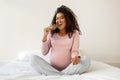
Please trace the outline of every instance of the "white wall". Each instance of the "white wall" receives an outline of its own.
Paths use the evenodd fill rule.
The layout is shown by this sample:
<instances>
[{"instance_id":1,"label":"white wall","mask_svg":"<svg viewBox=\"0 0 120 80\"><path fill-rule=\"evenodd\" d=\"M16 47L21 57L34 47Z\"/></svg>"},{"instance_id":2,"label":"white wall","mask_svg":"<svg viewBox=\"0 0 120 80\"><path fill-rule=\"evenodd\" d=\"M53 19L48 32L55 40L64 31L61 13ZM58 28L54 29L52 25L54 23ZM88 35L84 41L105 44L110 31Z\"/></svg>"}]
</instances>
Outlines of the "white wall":
<instances>
[{"instance_id":1,"label":"white wall","mask_svg":"<svg viewBox=\"0 0 120 80\"><path fill-rule=\"evenodd\" d=\"M120 27L120 0L42 0L0 0L0 62L3 61L7 61L15 59L17 57L17 53L23 51L36 50L40 50L41 38L42 38L43 30L44 27L49 25L52 19L54 12L56 8L63 4L69 7L75 12L78 17L78 21L80 25L81 30L83 34L81 36L81 42L80 44L82 52L84 53L93 59L102 61L114 64L119 63L120 63L120 31L119 33Z\"/></svg>"}]
</instances>

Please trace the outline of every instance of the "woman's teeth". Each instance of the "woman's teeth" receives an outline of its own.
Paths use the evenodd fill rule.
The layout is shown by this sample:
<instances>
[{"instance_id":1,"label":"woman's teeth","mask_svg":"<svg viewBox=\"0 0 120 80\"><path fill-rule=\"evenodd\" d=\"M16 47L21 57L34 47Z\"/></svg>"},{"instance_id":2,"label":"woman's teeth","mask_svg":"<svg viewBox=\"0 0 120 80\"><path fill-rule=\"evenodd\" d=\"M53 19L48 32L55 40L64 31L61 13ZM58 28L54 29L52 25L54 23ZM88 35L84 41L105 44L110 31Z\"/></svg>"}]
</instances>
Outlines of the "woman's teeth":
<instances>
[{"instance_id":1,"label":"woman's teeth","mask_svg":"<svg viewBox=\"0 0 120 80\"><path fill-rule=\"evenodd\" d=\"M59 24L60 27L62 24Z\"/></svg>"}]
</instances>

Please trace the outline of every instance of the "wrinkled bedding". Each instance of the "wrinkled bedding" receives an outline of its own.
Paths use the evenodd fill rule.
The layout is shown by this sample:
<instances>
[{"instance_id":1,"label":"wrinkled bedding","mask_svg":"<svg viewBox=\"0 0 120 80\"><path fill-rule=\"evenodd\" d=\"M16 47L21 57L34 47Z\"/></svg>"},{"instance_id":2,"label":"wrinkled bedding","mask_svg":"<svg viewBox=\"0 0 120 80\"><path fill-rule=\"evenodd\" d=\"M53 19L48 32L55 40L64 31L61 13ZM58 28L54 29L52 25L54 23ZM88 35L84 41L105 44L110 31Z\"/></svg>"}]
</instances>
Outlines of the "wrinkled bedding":
<instances>
[{"instance_id":1,"label":"wrinkled bedding","mask_svg":"<svg viewBox=\"0 0 120 80\"><path fill-rule=\"evenodd\" d=\"M29 61L25 60L15 60L13 61L12 61L8 63L3 66L0 67L0 80L120 80L120 69L116 67L114 67L105 63L93 60L91 61L91 65L88 71L80 75L76 74L77 75L67 75L57 76L53 75L49 76L41 75L34 70L29 64Z\"/></svg>"}]
</instances>

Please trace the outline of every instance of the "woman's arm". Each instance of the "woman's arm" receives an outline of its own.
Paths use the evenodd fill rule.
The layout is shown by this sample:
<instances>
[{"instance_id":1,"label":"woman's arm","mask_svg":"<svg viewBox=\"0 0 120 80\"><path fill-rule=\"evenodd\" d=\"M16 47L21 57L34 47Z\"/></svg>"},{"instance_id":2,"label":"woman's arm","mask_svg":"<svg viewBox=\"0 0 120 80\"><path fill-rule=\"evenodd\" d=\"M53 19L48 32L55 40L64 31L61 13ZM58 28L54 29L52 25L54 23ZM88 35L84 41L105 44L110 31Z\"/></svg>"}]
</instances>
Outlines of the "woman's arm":
<instances>
[{"instance_id":1,"label":"woman's arm","mask_svg":"<svg viewBox=\"0 0 120 80\"><path fill-rule=\"evenodd\" d=\"M80 41L79 40L80 36L78 31L76 30L74 34L73 35L73 43L71 51L71 57L72 59L71 60L73 64L78 64L80 62L79 49Z\"/></svg>"},{"instance_id":2,"label":"woman's arm","mask_svg":"<svg viewBox=\"0 0 120 80\"><path fill-rule=\"evenodd\" d=\"M43 55L49 54L48 53L49 51L51 46L51 42L50 37L51 37L50 32L50 27L46 27L45 29L44 27L44 33L42 41L42 49L41 50Z\"/></svg>"}]
</instances>

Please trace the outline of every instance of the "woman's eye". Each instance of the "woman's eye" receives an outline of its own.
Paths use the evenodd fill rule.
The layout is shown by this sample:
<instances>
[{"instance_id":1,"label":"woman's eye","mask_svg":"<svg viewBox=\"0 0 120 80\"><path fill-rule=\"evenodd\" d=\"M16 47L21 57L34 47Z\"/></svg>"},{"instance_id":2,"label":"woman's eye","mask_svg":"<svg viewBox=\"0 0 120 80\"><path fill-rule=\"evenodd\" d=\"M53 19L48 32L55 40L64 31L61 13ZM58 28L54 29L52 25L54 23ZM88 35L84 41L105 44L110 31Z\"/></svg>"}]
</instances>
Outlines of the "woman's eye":
<instances>
[{"instance_id":1,"label":"woman's eye","mask_svg":"<svg viewBox=\"0 0 120 80\"><path fill-rule=\"evenodd\" d=\"M65 19L65 17L58 17L60 18L56 18L56 20Z\"/></svg>"},{"instance_id":2,"label":"woman's eye","mask_svg":"<svg viewBox=\"0 0 120 80\"><path fill-rule=\"evenodd\" d=\"M61 19L64 19L64 17L61 17Z\"/></svg>"}]
</instances>

